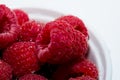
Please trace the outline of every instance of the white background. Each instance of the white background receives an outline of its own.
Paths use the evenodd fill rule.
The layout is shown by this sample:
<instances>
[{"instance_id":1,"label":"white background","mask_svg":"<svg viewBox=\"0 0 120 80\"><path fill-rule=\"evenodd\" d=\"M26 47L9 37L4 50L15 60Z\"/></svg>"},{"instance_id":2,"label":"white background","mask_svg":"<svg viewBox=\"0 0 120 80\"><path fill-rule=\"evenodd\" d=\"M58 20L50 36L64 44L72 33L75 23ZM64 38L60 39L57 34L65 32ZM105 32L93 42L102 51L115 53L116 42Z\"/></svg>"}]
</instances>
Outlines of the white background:
<instances>
[{"instance_id":1,"label":"white background","mask_svg":"<svg viewBox=\"0 0 120 80\"><path fill-rule=\"evenodd\" d=\"M110 51L110 53L109 53L111 57L112 65L112 80L120 80L120 1L118 0L0 0L0 3L6 4L8 6L12 8L19 7L36 7L48 9L61 12L62 13L68 14L72 14L77 16L81 18L87 24L89 24L95 28L96 32L97 32L101 35L108 47Z\"/></svg>"}]
</instances>

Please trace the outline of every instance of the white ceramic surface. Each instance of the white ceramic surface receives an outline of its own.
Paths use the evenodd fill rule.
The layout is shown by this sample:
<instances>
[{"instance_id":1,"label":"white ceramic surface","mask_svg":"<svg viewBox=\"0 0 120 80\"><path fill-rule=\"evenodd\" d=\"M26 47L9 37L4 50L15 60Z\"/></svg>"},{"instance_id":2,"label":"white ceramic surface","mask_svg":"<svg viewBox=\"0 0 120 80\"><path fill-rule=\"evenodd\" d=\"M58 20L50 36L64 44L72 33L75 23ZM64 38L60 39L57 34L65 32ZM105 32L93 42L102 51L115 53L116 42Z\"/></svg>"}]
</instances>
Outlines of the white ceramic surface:
<instances>
[{"instance_id":1,"label":"white ceramic surface","mask_svg":"<svg viewBox=\"0 0 120 80\"><path fill-rule=\"evenodd\" d=\"M89 37L90 35L89 44L90 48L89 59L90 59L97 65L99 72L99 80L112 80L112 69L111 60L109 55L109 51L107 47L106 47L104 42L100 36L95 32L93 27L89 26L87 26L89 31ZM49 21L53 20L58 17L64 15L63 13L62 15L62 13L49 10L37 8L20 8L22 9L28 13L30 18L33 19L40 21L48 22Z\"/></svg>"}]
</instances>

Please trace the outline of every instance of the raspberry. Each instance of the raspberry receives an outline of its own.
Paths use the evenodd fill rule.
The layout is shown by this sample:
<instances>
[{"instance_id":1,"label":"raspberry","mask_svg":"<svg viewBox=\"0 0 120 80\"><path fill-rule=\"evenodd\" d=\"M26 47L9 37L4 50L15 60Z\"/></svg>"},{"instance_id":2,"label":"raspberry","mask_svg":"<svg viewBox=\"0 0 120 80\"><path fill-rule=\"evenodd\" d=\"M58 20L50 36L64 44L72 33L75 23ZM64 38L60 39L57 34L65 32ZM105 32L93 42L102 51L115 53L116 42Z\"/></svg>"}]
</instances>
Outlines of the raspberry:
<instances>
[{"instance_id":1,"label":"raspberry","mask_svg":"<svg viewBox=\"0 0 120 80\"><path fill-rule=\"evenodd\" d=\"M15 43L6 49L3 54L3 59L12 66L14 75L19 77L20 76L24 75L25 74L32 73L38 70L39 69L39 65L37 57L36 47L34 42L17 42Z\"/></svg>"},{"instance_id":2,"label":"raspberry","mask_svg":"<svg viewBox=\"0 0 120 80\"><path fill-rule=\"evenodd\" d=\"M51 64L58 64L65 63L69 61L74 59L83 57L85 55L88 48L88 45L84 35L80 32L79 31L75 31L71 26L71 25L64 21L55 21L47 23L38 36L36 40L36 42L39 46L38 45L39 50L38 57L41 63L42 62L47 62Z\"/></svg>"},{"instance_id":3,"label":"raspberry","mask_svg":"<svg viewBox=\"0 0 120 80\"><path fill-rule=\"evenodd\" d=\"M97 79L92 78L89 76L80 76L82 77L71 78L68 80L95 80Z\"/></svg>"},{"instance_id":4,"label":"raspberry","mask_svg":"<svg viewBox=\"0 0 120 80\"><path fill-rule=\"evenodd\" d=\"M75 30L77 30L81 32L85 35L86 38L88 38L88 33L87 29L85 25L81 19L75 16L71 15L69 15L60 17L59 18L55 20L62 20L66 21L73 26Z\"/></svg>"},{"instance_id":5,"label":"raspberry","mask_svg":"<svg viewBox=\"0 0 120 80\"><path fill-rule=\"evenodd\" d=\"M37 37L38 33L40 33L41 30L44 25L42 23L38 23L35 21L29 21L27 22L26 22L21 26L20 31L19 41L35 41L36 37Z\"/></svg>"},{"instance_id":6,"label":"raspberry","mask_svg":"<svg viewBox=\"0 0 120 80\"><path fill-rule=\"evenodd\" d=\"M13 43L17 38L19 32L19 28L16 17L12 11L7 7L4 5L0 5L0 50L7 47L9 45Z\"/></svg>"},{"instance_id":7,"label":"raspberry","mask_svg":"<svg viewBox=\"0 0 120 80\"><path fill-rule=\"evenodd\" d=\"M12 78L12 69L10 65L5 62L1 60L0 61L0 80L11 80Z\"/></svg>"},{"instance_id":8,"label":"raspberry","mask_svg":"<svg viewBox=\"0 0 120 80\"><path fill-rule=\"evenodd\" d=\"M29 21L29 17L28 17L27 13L22 10L18 9L14 9L13 12L16 14L17 20L20 26L21 25L25 23L25 22Z\"/></svg>"},{"instance_id":9,"label":"raspberry","mask_svg":"<svg viewBox=\"0 0 120 80\"><path fill-rule=\"evenodd\" d=\"M86 59L84 60L75 62L67 64L68 65L64 65L58 68L58 71L57 69L53 76L54 79L57 80L63 80L69 78L69 76L73 76L86 75L96 79L98 78L98 71L96 66L94 65L96 64L94 64L90 61Z\"/></svg>"},{"instance_id":10,"label":"raspberry","mask_svg":"<svg viewBox=\"0 0 120 80\"><path fill-rule=\"evenodd\" d=\"M76 63L72 68L73 74L74 72L77 73L83 73L85 75L91 76L92 78L96 78L97 80L98 76L98 71L96 65L89 60L86 59L81 62Z\"/></svg>"},{"instance_id":11,"label":"raspberry","mask_svg":"<svg viewBox=\"0 0 120 80\"><path fill-rule=\"evenodd\" d=\"M32 74L29 74L25 75L19 78L19 80L48 80L46 78L40 75Z\"/></svg>"}]
</instances>

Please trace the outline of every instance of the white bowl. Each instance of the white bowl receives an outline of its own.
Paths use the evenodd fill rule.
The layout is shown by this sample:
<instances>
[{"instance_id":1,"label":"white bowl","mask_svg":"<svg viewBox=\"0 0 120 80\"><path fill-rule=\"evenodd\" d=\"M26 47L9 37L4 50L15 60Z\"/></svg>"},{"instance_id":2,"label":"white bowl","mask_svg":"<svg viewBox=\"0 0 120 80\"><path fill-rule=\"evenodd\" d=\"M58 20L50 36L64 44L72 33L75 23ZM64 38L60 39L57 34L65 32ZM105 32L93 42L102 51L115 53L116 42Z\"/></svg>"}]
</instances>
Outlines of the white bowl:
<instances>
[{"instance_id":1,"label":"white bowl","mask_svg":"<svg viewBox=\"0 0 120 80\"><path fill-rule=\"evenodd\" d=\"M90 36L89 42L90 50L89 55L89 59L93 61L97 66L99 71L99 80L110 80L112 79L112 75L110 74L112 74L111 61L109 54L108 48L106 47L104 42L100 36L94 31L96 30L92 30L95 28L89 26L88 28L89 32L89 38ZM20 8L22 9L28 13L30 18L40 21L47 22L55 19L56 18L60 17L58 16L62 16L65 14L62 14L62 13L49 10L37 8Z\"/></svg>"}]
</instances>

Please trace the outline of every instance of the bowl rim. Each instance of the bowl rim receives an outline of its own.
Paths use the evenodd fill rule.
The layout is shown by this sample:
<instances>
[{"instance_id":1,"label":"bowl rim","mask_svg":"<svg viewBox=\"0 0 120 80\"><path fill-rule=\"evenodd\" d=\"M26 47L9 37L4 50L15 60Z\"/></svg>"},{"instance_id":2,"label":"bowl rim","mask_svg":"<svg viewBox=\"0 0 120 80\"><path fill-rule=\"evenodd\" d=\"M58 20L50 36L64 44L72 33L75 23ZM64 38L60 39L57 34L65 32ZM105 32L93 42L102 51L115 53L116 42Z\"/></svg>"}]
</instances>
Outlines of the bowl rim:
<instances>
[{"instance_id":1,"label":"bowl rim","mask_svg":"<svg viewBox=\"0 0 120 80\"><path fill-rule=\"evenodd\" d=\"M104 40L101 36L96 30L94 27L94 26L90 27L88 29L90 33L91 35L92 33L92 35L96 40L98 43L96 44L99 44L101 49L103 50L105 54L104 53L104 57L106 65L105 70L107 71L105 73L106 77L105 75L105 80L112 80L112 63L110 54L110 50L108 49L107 45ZM90 26L90 25L89 24L89 26ZM94 36L94 34L95 34L95 35ZM99 36L99 37L98 38L98 36Z\"/></svg>"}]
</instances>

